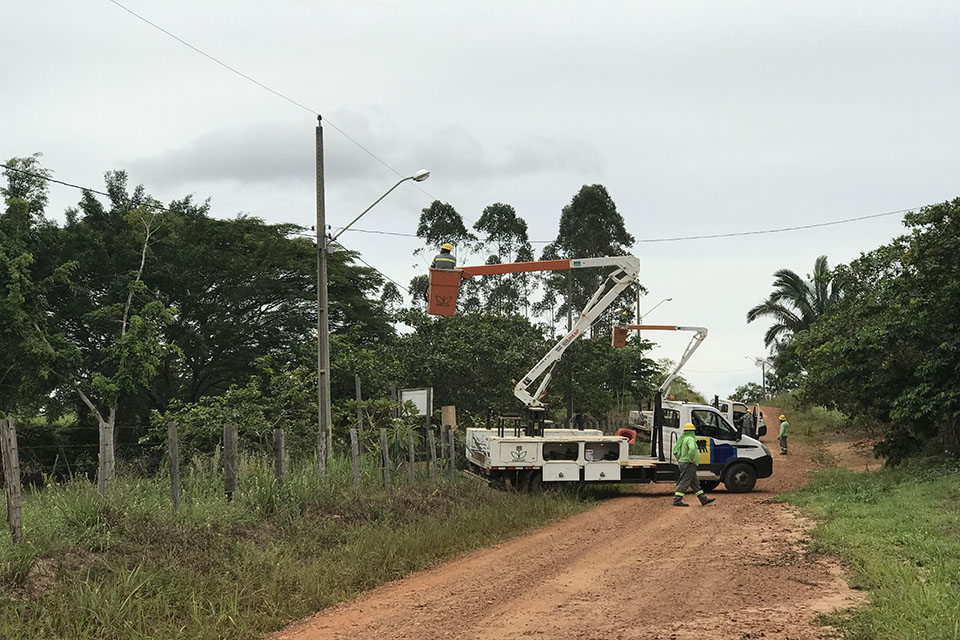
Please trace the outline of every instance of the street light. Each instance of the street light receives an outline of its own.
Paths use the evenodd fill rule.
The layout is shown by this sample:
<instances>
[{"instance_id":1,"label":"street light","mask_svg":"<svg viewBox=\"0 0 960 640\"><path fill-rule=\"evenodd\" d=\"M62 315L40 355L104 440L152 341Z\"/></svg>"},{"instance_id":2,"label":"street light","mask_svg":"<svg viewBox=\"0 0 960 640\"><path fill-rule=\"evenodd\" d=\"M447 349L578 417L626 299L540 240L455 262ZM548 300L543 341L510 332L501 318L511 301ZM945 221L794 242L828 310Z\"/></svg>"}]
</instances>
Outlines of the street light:
<instances>
[{"instance_id":1,"label":"street light","mask_svg":"<svg viewBox=\"0 0 960 640\"><path fill-rule=\"evenodd\" d=\"M765 383L766 371L766 367L774 365L769 358L745 356L744 357L750 360L753 360L755 365L761 368L762 374L762 394L765 400L766 398L766 387Z\"/></svg>"},{"instance_id":2,"label":"street light","mask_svg":"<svg viewBox=\"0 0 960 640\"><path fill-rule=\"evenodd\" d=\"M673 301L673 297L669 297L664 299L660 301L655 305L645 314L641 315L640 312L639 297L638 300L638 324L642 324L642 318L651 313L659 306L665 302Z\"/></svg>"},{"instance_id":3,"label":"street light","mask_svg":"<svg viewBox=\"0 0 960 640\"><path fill-rule=\"evenodd\" d=\"M325 204L322 119L319 115L316 130L317 209L316 235L318 271L317 327L318 353L318 405L317 462L318 470L322 476L326 474L328 460L332 447L332 424L329 345L327 257L330 244L352 225L402 183L409 180L421 182L431 176L429 171L421 170L410 176L402 178L328 241L325 236Z\"/></svg>"}]
</instances>

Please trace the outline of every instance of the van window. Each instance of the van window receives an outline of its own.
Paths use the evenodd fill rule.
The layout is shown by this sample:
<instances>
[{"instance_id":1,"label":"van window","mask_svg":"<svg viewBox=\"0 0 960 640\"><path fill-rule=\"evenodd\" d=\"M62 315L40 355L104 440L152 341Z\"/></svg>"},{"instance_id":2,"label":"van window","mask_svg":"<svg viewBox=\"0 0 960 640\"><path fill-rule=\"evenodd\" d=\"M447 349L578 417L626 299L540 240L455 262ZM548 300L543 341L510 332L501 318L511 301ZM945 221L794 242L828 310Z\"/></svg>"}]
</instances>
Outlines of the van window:
<instances>
[{"instance_id":1,"label":"van window","mask_svg":"<svg viewBox=\"0 0 960 640\"><path fill-rule=\"evenodd\" d=\"M667 428L680 429L680 414L678 410L668 409L663 409L664 423L664 427Z\"/></svg>"},{"instance_id":2,"label":"van window","mask_svg":"<svg viewBox=\"0 0 960 640\"><path fill-rule=\"evenodd\" d=\"M691 413L691 418L696 430L697 436L704 436L724 440L736 440L736 432L722 416L714 411L702 410L693 410Z\"/></svg>"}]
</instances>

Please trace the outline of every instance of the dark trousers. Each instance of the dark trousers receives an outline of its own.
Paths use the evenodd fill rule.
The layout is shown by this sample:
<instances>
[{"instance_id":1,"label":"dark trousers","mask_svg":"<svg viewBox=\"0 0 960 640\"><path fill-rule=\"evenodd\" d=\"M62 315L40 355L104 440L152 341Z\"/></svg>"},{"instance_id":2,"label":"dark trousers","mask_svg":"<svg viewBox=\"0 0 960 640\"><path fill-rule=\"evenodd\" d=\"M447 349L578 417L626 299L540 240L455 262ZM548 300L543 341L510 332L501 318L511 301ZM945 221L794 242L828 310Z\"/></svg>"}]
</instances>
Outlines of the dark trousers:
<instances>
[{"instance_id":1,"label":"dark trousers","mask_svg":"<svg viewBox=\"0 0 960 640\"><path fill-rule=\"evenodd\" d=\"M787 453L787 436L780 436L779 439L779 443L782 455Z\"/></svg>"},{"instance_id":2,"label":"dark trousers","mask_svg":"<svg viewBox=\"0 0 960 640\"><path fill-rule=\"evenodd\" d=\"M675 492L676 494L683 495L689 489L693 489L698 494L702 492L697 474L697 466L692 463L679 462L679 477Z\"/></svg>"}]
</instances>

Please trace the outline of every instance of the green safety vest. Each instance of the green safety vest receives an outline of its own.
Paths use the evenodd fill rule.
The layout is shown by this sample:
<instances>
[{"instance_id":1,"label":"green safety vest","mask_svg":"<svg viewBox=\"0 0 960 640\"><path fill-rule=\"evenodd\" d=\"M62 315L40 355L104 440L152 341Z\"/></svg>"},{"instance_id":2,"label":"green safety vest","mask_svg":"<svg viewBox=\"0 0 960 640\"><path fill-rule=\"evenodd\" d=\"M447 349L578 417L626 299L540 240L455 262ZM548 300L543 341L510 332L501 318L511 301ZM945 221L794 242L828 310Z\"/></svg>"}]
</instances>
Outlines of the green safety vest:
<instances>
[{"instance_id":1,"label":"green safety vest","mask_svg":"<svg viewBox=\"0 0 960 640\"><path fill-rule=\"evenodd\" d=\"M785 420L781 422L779 436L784 437L788 435L788 431L789 425L788 421Z\"/></svg>"},{"instance_id":2,"label":"green safety vest","mask_svg":"<svg viewBox=\"0 0 960 640\"><path fill-rule=\"evenodd\" d=\"M679 462L686 462L698 465L700 458L700 454L695 434L693 431L687 431L677 441L674 446L673 451L674 455Z\"/></svg>"}]
</instances>

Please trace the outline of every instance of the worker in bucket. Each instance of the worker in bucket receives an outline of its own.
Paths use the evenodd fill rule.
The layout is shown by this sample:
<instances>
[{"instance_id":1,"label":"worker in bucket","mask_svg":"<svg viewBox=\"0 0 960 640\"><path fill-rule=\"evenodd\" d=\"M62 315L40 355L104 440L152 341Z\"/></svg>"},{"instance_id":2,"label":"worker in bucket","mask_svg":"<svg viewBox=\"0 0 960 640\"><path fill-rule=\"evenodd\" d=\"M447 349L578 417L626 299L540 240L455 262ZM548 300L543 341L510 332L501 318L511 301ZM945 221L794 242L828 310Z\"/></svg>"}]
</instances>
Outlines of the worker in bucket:
<instances>
[{"instance_id":1,"label":"worker in bucket","mask_svg":"<svg viewBox=\"0 0 960 640\"><path fill-rule=\"evenodd\" d=\"M705 495L700 486L697 474L697 470L700 458L700 454L696 438L695 426L691 423L686 423L684 427L682 436L678 439L673 448L673 454L679 464L679 476L672 505L682 507L690 506L683 502L683 498L687 490L692 488L700 502L704 506L716 500Z\"/></svg>"},{"instance_id":2,"label":"worker in bucket","mask_svg":"<svg viewBox=\"0 0 960 640\"><path fill-rule=\"evenodd\" d=\"M432 261L431 268L436 269L454 269L456 266L456 258L451 253L454 247L449 243L445 243L441 245L440 253Z\"/></svg>"},{"instance_id":3,"label":"worker in bucket","mask_svg":"<svg viewBox=\"0 0 960 640\"><path fill-rule=\"evenodd\" d=\"M779 417L780 424L779 441L781 455L788 455L787 444L787 439L789 427L789 424L786 418L782 413Z\"/></svg>"}]
</instances>

